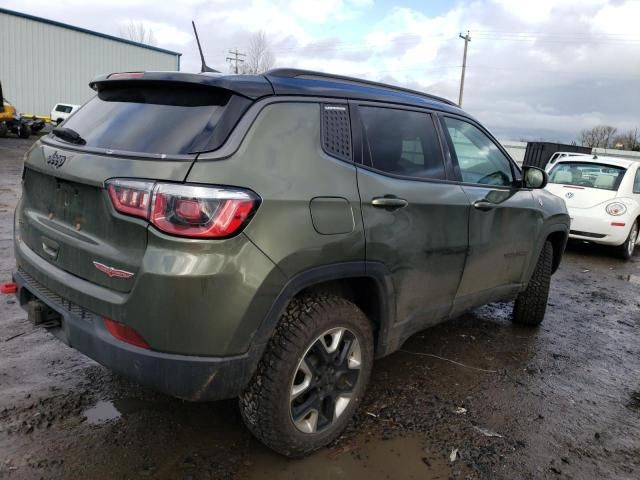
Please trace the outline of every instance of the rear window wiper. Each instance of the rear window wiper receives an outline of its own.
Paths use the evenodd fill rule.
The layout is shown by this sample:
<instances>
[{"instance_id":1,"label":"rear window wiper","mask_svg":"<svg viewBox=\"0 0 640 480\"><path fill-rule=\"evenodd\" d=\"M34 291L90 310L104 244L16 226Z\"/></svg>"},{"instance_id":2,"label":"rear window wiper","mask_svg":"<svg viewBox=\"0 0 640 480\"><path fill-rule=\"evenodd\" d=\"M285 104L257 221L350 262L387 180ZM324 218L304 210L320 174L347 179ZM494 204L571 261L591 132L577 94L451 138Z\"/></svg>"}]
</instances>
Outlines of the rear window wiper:
<instances>
[{"instance_id":1,"label":"rear window wiper","mask_svg":"<svg viewBox=\"0 0 640 480\"><path fill-rule=\"evenodd\" d=\"M52 130L52 134L70 143L81 145L85 145L86 141L75 131L72 129L64 127L57 127Z\"/></svg>"}]
</instances>

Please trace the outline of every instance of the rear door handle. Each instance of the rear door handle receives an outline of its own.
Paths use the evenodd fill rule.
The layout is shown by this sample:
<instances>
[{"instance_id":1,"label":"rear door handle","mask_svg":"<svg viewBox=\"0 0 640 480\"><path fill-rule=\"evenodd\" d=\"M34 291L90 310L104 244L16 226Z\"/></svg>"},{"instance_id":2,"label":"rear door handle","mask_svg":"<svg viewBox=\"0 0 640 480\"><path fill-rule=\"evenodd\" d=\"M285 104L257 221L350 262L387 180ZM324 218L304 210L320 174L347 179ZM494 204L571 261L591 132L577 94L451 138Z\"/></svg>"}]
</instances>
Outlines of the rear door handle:
<instances>
[{"instance_id":1,"label":"rear door handle","mask_svg":"<svg viewBox=\"0 0 640 480\"><path fill-rule=\"evenodd\" d=\"M488 211L494 209L497 205L493 203L483 200L478 200L473 203L473 207L479 210L484 211Z\"/></svg>"},{"instance_id":2,"label":"rear door handle","mask_svg":"<svg viewBox=\"0 0 640 480\"><path fill-rule=\"evenodd\" d=\"M372 199L371 204L375 207L388 209L393 210L405 207L408 205L408 202L404 199L393 196L387 196L383 197L376 197Z\"/></svg>"}]
</instances>

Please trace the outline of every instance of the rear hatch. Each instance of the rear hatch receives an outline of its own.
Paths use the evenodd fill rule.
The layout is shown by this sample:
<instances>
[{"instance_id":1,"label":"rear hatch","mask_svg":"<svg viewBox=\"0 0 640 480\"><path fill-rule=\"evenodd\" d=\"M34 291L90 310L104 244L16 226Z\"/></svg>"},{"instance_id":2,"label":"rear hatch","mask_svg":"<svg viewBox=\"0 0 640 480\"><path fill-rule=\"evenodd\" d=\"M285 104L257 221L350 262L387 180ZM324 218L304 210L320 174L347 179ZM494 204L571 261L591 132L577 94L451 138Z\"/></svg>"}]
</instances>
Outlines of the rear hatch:
<instances>
[{"instance_id":1,"label":"rear hatch","mask_svg":"<svg viewBox=\"0 0 640 480\"><path fill-rule=\"evenodd\" d=\"M148 221L116 212L105 186L107 180L116 178L157 180L183 182L199 152L213 150L222 144L241 115L253 101L248 97L215 85L216 79L191 75L183 75L188 81L179 81L181 74L171 73L171 81L157 80L160 74L150 75L149 81L105 78L92 84L98 94L67 120L62 133L45 137L35 144L25 160L23 192L18 214L20 238L29 248L55 266L91 282L122 292L131 290L142 261L147 244Z\"/></svg>"},{"instance_id":2,"label":"rear hatch","mask_svg":"<svg viewBox=\"0 0 640 480\"><path fill-rule=\"evenodd\" d=\"M606 190L602 189L586 187L564 185L558 184L548 184L546 189L552 193L564 199L567 207L572 208L586 209L591 208L616 197L617 191Z\"/></svg>"},{"instance_id":3,"label":"rear hatch","mask_svg":"<svg viewBox=\"0 0 640 480\"><path fill-rule=\"evenodd\" d=\"M552 193L564 199L568 208L587 209L592 208L616 197L620 184L626 173L626 169L621 166L585 160L575 157L567 157L567 160L559 162L549 171L549 182L546 188Z\"/></svg>"}]
</instances>

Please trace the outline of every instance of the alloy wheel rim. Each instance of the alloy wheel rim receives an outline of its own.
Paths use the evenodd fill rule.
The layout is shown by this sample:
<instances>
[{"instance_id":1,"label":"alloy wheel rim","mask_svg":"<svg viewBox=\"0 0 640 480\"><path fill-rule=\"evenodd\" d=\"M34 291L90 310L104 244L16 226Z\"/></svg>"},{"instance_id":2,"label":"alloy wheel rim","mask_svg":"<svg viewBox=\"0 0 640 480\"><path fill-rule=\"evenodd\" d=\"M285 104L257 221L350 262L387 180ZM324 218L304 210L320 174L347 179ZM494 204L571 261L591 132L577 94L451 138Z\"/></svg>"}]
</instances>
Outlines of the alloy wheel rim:
<instances>
[{"instance_id":1,"label":"alloy wheel rim","mask_svg":"<svg viewBox=\"0 0 640 480\"><path fill-rule=\"evenodd\" d=\"M301 359L294 373L290 388L290 416L296 428L303 433L312 434L324 431L336 422L351 402L359 379L362 356L361 348L357 338L349 329L340 327L328 330L316 338Z\"/></svg>"}]
</instances>

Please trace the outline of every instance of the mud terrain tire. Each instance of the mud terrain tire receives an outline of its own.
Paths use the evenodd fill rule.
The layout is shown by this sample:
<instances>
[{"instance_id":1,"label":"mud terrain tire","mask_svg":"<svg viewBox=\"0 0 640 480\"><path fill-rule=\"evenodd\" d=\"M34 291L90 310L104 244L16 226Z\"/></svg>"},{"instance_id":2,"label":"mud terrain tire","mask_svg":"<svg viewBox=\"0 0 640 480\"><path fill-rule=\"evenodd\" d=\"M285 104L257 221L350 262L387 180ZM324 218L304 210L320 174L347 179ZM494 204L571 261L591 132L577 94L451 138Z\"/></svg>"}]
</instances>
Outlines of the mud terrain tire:
<instances>
[{"instance_id":1,"label":"mud terrain tire","mask_svg":"<svg viewBox=\"0 0 640 480\"><path fill-rule=\"evenodd\" d=\"M300 457L326 445L338 437L346 426L362 399L368 382L374 358L373 339L371 324L362 311L354 304L338 296L313 294L295 298L286 309L249 385L239 400L242 417L249 430L263 443L280 454L290 457ZM322 430L303 432L294 422L293 410L296 400L294 389L303 360L306 364L308 356L318 344L326 338L326 332L343 329L350 334L350 346L346 346L346 340L337 340L349 351L345 354L352 359L353 345L359 346L360 362L356 379L349 384L351 398L342 413L335 415L337 409L329 410L334 416ZM313 387L307 387L309 397L319 391L318 398L322 398L326 390L317 390ZM310 377L315 382L317 369L315 362ZM335 354L336 361L341 354L338 350Z\"/></svg>"},{"instance_id":2,"label":"mud terrain tire","mask_svg":"<svg viewBox=\"0 0 640 480\"><path fill-rule=\"evenodd\" d=\"M512 321L516 323L531 326L536 326L540 324L544 318L546 310L552 272L553 252L552 242L546 241L544 245L533 274L526 289L518 295L514 305Z\"/></svg>"}]
</instances>

